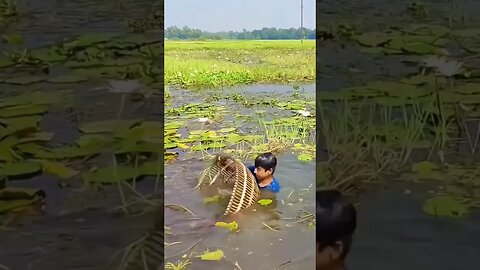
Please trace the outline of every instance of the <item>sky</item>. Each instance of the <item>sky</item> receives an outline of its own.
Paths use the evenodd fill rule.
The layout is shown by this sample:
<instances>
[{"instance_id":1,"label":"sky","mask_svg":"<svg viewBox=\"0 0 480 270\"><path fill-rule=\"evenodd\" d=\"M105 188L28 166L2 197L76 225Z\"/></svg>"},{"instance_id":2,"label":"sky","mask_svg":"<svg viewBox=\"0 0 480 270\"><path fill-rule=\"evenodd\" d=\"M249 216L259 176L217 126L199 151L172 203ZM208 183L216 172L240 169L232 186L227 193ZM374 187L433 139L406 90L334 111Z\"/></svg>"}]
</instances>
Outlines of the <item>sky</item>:
<instances>
[{"instance_id":1,"label":"sky","mask_svg":"<svg viewBox=\"0 0 480 270\"><path fill-rule=\"evenodd\" d=\"M301 20L300 4L301 0L165 0L165 27L175 26L180 27L188 26L188 27L210 32L231 31L241 31L245 29L249 31L259 29L265 27L288 28L299 28ZM310 29L315 29L315 0L303 0L304 9L304 27Z\"/></svg>"}]
</instances>

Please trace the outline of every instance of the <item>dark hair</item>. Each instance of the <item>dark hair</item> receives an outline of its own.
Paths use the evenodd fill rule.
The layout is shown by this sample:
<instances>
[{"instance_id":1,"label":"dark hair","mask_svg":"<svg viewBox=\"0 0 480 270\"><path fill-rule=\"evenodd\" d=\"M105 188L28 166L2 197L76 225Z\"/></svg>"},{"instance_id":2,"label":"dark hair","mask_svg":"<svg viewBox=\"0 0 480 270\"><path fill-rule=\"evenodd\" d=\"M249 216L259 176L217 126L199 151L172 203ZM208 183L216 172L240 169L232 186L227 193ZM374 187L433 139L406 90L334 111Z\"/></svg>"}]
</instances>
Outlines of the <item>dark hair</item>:
<instances>
[{"instance_id":1,"label":"dark hair","mask_svg":"<svg viewBox=\"0 0 480 270\"><path fill-rule=\"evenodd\" d=\"M320 248L322 249L329 246L334 246L336 241L341 241L344 247L342 256L341 257L342 261L346 257L350 249L354 232L356 228L356 209L352 204L341 201L341 193L336 190L322 190L316 192L316 241Z\"/></svg>"},{"instance_id":2,"label":"dark hair","mask_svg":"<svg viewBox=\"0 0 480 270\"><path fill-rule=\"evenodd\" d=\"M275 156L272 153L268 152L266 153L260 154L260 155L256 157L254 165L256 167L261 167L265 169L266 170L272 169L272 175L275 170L277 164L277 160Z\"/></svg>"}]
</instances>

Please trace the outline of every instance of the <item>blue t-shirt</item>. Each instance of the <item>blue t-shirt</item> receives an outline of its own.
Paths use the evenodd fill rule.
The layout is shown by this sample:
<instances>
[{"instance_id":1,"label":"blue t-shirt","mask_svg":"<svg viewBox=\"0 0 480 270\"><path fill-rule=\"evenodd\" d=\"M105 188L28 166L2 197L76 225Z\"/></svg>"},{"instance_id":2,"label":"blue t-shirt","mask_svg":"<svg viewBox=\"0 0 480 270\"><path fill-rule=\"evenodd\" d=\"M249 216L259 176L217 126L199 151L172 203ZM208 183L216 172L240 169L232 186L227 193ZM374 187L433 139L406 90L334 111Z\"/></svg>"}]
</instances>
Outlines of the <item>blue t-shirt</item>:
<instances>
[{"instance_id":1,"label":"blue t-shirt","mask_svg":"<svg viewBox=\"0 0 480 270\"><path fill-rule=\"evenodd\" d=\"M278 181L274 177L272 182L268 185L264 187L258 187L262 190L267 190L275 193L279 192L280 188L280 185ZM247 168L252 172L252 174L256 176L254 172L255 171L255 167L256 166L252 165ZM258 185L258 180L256 177L257 183Z\"/></svg>"}]
</instances>

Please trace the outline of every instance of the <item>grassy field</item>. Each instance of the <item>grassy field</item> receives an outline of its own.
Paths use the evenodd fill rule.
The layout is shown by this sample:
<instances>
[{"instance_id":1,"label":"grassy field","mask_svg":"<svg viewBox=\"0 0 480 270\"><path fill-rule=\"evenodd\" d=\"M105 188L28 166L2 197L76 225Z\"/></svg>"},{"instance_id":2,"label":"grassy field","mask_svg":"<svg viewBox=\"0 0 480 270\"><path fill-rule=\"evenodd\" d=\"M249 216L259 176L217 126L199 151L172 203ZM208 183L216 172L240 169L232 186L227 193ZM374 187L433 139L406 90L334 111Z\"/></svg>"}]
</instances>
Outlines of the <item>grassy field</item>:
<instances>
[{"instance_id":1,"label":"grassy field","mask_svg":"<svg viewBox=\"0 0 480 270\"><path fill-rule=\"evenodd\" d=\"M315 78L315 41L304 41L303 45L299 40L282 41L193 41L189 42L181 41L166 41L165 46L165 84L179 86L184 88L193 87L213 87L260 83L288 83L313 82Z\"/></svg>"}]
</instances>

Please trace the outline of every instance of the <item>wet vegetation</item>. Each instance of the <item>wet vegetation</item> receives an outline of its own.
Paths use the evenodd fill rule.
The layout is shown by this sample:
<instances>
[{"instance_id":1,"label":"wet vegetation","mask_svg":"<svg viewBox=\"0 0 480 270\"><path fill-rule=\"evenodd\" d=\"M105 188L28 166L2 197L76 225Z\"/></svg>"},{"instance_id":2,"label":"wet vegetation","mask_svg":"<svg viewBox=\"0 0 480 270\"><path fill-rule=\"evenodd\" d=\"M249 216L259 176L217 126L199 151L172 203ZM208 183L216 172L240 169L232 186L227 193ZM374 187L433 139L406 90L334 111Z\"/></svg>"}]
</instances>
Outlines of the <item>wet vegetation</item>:
<instances>
[{"instance_id":1,"label":"wet vegetation","mask_svg":"<svg viewBox=\"0 0 480 270\"><path fill-rule=\"evenodd\" d=\"M474 24L468 24L468 20L459 11L460 2L451 1L456 10L450 10L448 22L432 19L428 6L416 1L406 9L403 16L409 17L410 24L395 22L390 25L370 28L352 23L324 26L316 31L323 43L319 50L328 50L334 44L339 44L346 54L361 58L380 66L380 71L374 73L368 65L335 66L335 71L350 78L345 86L339 89L320 89L317 93L321 134L319 142L323 156L317 167L317 182L319 186L332 186L351 194L363 189L366 183L377 183L387 179L395 179L420 183L435 183L437 188L431 192L433 196L425 202L424 211L434 216L463 217L472 209L480 206L480 183L478 179L479 136L480 74L478 63L480 39L480 29Z\"/></svg>"},{"instance_id":2,"label":"wet vegetation","mask_svg":"<svg viewBox=\"0 0 480 270\"><path fill-rule=\"evenodd\" d=\"M163 89L163 37L151 29L163 24L163 17L153 13L140 20L136 19L124 24L129 28L123 33L95 33L65 38L51 45L42 47L31 46L23 34L13 33L3 35L2 52L0 58L0 86L2 90L0 104L0 216L2 228L15 234L17 229L35 217L65 216L79 214L86 214L93 208L103 209L106 215L117 213L124 217L149 213L161 206L157 198L163 193L161 182L163 177L163 124L158 107ZM0 21L5 27L23 14L16 1L0 1ZM55 178L58 183L58 189L46 183ZM155 242L160 237L153 232Z\"/></svg>"},{"instance_id":3,"label":"wet vegetation","mask_svg":"<svg viewBox=\"0 0 480 270\"><path fill-rule=\"evenodd\" d=\"M304 89L303 84L312 83L315 78L314 42L306 41L302 44L298 41L249 41L167 41L165 45L165 128L166 194L166 215L170 217L166 224L166 268L171 269L188 269L193 265L202 269L214 269L250 267L247 259L247 245L241 244L236 247L239 253L234 251L234 246L230 244L222 248L215 248L224 243L216 239L212 244L201 240L209 237L208 231L203 233L196 226L190 229L190 235L198 234L199 241L185 239L182 223L192 219L202 220L209 216L215 204L221 208L224 195L220 192L209 192L197 201L197 195L189 195L182 200L186 191L175 186L187 184L193 188L204 167L216 153L227 153L248 163L259 153L270 151L280 156L293 153L294 159L288 162L312 163L315 157L316 120L315 115L315 97ZM263 233L266 241L278 241L275 232L288 229L296 225L307 229L313 227L314 215L303 208L310 204L308 187L301 191L293 189L289 197L281 200L287 216L298 210L298 216L292 221L283 220L275 207L277 203L267 198L262 199L253 207L260 212L265 211L277 217L271 220L260 217L253 223L257 224L269 232ZM249 230L244 222L232 219L215 222L215 235L220 236L225 230L231 239L243 239L249 236L241 231ZM275 262L265 261L265 269L270 269ZM184 172L182 164L192 164L190 170ZM183 213L186 217L176 215L171 211ZM219 261L215 264L205 264L210 261ZM171 204L176 201L182 204Z\"/></svg>"}]
</instances>

